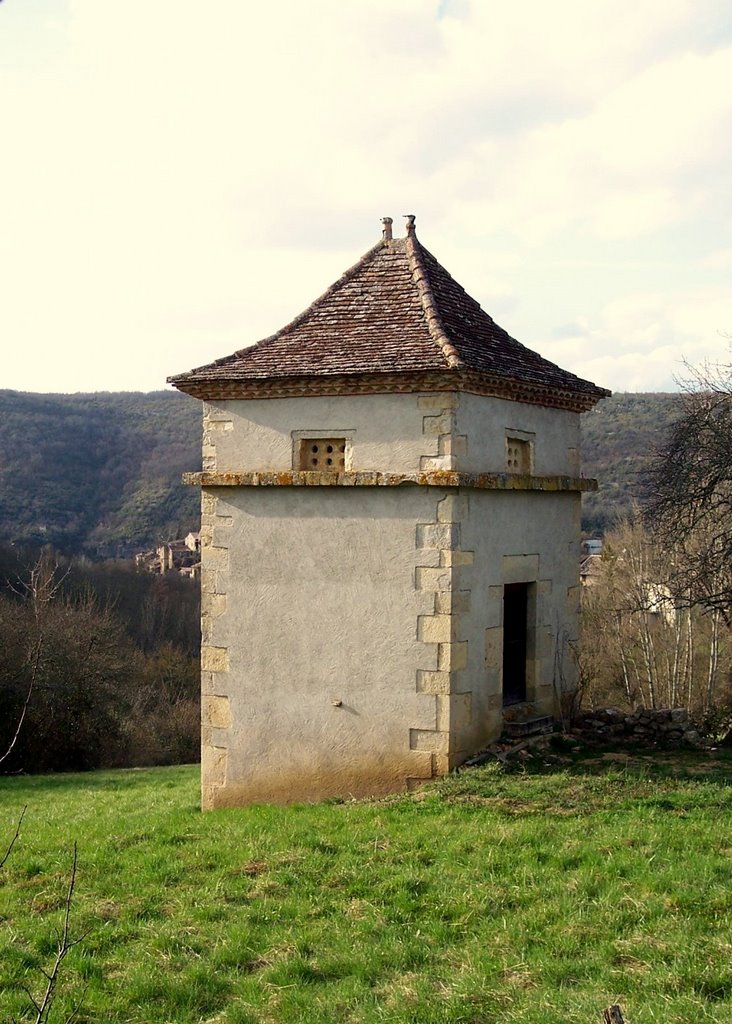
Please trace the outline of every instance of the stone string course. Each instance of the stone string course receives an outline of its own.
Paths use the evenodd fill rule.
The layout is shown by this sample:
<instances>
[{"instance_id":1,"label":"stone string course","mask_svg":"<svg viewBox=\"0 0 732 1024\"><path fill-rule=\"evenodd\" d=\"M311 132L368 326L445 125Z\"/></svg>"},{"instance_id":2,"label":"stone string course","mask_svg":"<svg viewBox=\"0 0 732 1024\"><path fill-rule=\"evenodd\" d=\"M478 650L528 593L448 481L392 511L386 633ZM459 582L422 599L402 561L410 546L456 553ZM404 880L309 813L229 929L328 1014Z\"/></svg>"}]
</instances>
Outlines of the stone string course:
<instances>
[{"instance_id":1,"label":"stone string course","mask_svg":"<svg viewBox=\"0 0 732 1024\"><path fill-rule=\"evenodd\" d=\"M503 473L475 473L459 472L447 467L453 465L457 456L466 450L464 435L453 435L447 432L436 435L437 451L420 459L424 465L434 467L415 473L388 473L375 471L347 472L290 470L275 471L218 472L213 468L183 474L183 484L205 487L397 487L411 484L428 487L469 487L480 490L536 491L553 492L587 492L597 490L597 480L564 476L537 476ZM216 455L215 445L209 445L204 451L204 460L214 467Z\"/></svg>"}]
</instances>

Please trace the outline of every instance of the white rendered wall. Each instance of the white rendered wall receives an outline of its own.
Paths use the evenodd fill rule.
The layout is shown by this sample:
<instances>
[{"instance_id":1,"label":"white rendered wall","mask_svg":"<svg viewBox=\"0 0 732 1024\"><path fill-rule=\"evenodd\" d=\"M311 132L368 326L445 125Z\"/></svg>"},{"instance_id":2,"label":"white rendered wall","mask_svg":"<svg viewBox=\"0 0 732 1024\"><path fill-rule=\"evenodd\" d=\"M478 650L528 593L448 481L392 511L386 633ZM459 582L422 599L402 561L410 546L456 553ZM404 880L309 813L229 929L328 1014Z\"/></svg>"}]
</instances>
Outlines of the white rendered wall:
<instances>
[{"instance_id":1,"label":"white rendered wall","mask_svg":"<svg viewBox=\"0 0 732 1024\"><path fill-rule=\"evenodd\" d=\"M410 778L431 778L433 768L431 752L414 748L414 736L436 728L435 696L417 692L416 673L436 668L436 645L418 641L418 617L426 610L425 596L414 589L415 568L420 554L415 545L415 523L434 518L436 495L428 488L319 489L279 488L219 489L213 543L228 554L204 580L204 607L209 605L212 591L218 591L223 609L205 629L206 650L227 653L204 674L204 806L222 806L257 801L291 801L405 790Z\"/></svg>"},{"instance_id":2,"label":"white rendered wall","mask_svg":"<svg viewBox=\"0 0 732 1024\"><path fill-rule=\"evenodd\" d=\"M204 434L203 469L224 472L268 471L280 472L294 469L293 452L298 436L345 436L350 443L350 470L407 473L438 469L480 473L506 472L506 437L510 434L529 439L533 449L533 475L579 475L579 414L482 396L446 392L432 395L403 394L221 401L204 405Z\"/></svg>"},{"instance_id":3,"label":"white rendered wall","mask_svg":"<svg viewBox=\"0 0 732 1024\"><path fill-rule=\"evenodd\" d=\"M202 573L203 807L389 792L450 769L500 733L503 720L501 684L503 585L513 582L531 582L535 596L528 699L539 714L553 713L555 668L559 662L570 686L573 669L566 642L578 636L580 496L574 492L449 489L434 486L314 487L213 486L202 493ZM292 470L296 438L310 435L349 438L352 470L403 473L445 469L479 473L506 472L506 435L528 436L533 446L534 476L575 475L578 471L579 415L472 395L448 393L230 401L205 406L204 470L225 473Z\"/></svg>"},{"instance_id":4,"label":"white rendered wall","mask_svg":"<svg viewBox=\"0 0 732 1024\"><path fill-rule=\"evenodd\" d=\"M437 437L432 437L426 448L423 430L424 411L420 407L417 395L390 395L315 397L220 402L204 406L204 469L214 469L220 472L283 471L293 470L293 433L308 436L345 436L351 440L353 455L351 469L358 471L414 472L419 469L421 456L437 452Z\"/></svg>"},{"instance_id":5,"label":"white rendered wall","mask_svg":"<svg viewBox=\"0 0 732 1024\"><path fill-rule=\"evenodd\" d=\"M532 583L529 626L530 638L527 671L527 700L537 715L558 714L558 688L572 689L575 684L576 665L569 644L578 640L579 620L580 495L574 493L462 491L458 511L460 549L472 552L472 563L462 568L454 581L455 593L465 593L455 625L456 638L466 644L467 664L452 683L455 692L469 694L470 714L453 723L452 745L458 762L501 732L502 723L503 588L506 583Z\"/></svg>"},{"instance_id":6,"label":"white rendered wall","mask_svg":"<svg viewBox=\"0 0 732 1024\"><path fill-rule=\"evenodd\" d=\"M456 411L455 433L467 439L466 450L461 454L458 469L467 472L499 472L505 470L506 456L506 437L507 433L530 436L533 444L533 474L578 476L580 464L580 418L579 413L469 394L460 394Z\"/></svg>"}]
</instances>

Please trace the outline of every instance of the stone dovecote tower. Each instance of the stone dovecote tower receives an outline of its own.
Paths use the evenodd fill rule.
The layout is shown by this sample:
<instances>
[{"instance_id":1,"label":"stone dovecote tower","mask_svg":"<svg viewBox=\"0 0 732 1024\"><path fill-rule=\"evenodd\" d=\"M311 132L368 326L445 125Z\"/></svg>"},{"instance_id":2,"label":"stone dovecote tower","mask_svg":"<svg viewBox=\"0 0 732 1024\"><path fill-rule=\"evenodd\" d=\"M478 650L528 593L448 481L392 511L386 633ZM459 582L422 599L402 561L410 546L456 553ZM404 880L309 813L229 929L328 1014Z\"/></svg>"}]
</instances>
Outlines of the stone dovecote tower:
<instances>
[{"instance_id":1,"label":"stone dovecote tower","mask_svg":"<svg viewBox=\"0 0 732 1024\"><path fill-rule=\"evenodd\" d=\"M210 364L169 379L174 386L204 401L203 470L186 478L202 488L202 796L205 809L246 803L374 794L404 789L453 768L501 733L506 715L556 715L560 693L575 683L569 647L578 639L580 496L596 484L580 476L579 414L610 393L554 365L513 339L489 317L419 242L410 215L405 238L392 238L391 218L384 218L383 238L299 317L271 337Z\"/></svg>"}]
</instances>

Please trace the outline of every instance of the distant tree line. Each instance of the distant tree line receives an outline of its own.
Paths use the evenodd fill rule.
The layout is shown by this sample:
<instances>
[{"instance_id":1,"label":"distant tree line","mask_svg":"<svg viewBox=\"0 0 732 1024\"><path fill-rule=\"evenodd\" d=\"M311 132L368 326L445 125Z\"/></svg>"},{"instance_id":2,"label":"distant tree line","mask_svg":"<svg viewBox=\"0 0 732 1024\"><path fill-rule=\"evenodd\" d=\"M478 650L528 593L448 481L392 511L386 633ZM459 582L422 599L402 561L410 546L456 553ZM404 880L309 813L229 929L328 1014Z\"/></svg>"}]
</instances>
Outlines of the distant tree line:
<instances>
[{"instance_id":1,"label":"distant tree line","mask_svg":"<svg viewBox=\"0 0 732 1024\"><path fill-rule=\"evenodd\" d=\"M0 551L0 748L13 748L1 767L4 772L40 772L192 762L199 759L199 584L172 574L160 577L137 573L131 565L67 559L49 549L20 551L5 546Z\"/></svg>"}]
</instances>

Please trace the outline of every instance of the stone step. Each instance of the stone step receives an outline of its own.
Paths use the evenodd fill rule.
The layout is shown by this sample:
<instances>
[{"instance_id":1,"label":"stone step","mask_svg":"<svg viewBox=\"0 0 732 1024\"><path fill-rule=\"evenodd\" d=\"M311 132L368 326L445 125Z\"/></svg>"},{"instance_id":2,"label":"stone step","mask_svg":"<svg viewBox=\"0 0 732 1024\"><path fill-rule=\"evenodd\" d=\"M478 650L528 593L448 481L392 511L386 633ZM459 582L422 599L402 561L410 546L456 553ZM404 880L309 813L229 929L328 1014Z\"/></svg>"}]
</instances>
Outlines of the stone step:
<instances>
[{"instance_id":1,"label":"stone step","mask_svg":"<svg viewBox=\"0 0 732 1024\"><path fill-rule=\"evenodd\" d=\"M521 721L504 722L504 735L509 738L515 738L517 739L530 736L550 733L554 731L554 719L550 716L542 716L538 717L528 718Z\"/></svg>"}]
</instances>

